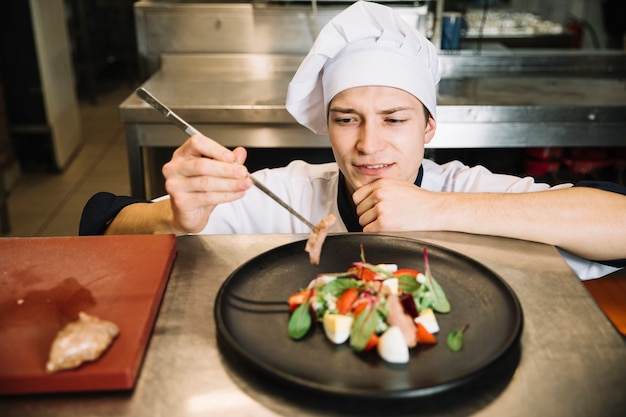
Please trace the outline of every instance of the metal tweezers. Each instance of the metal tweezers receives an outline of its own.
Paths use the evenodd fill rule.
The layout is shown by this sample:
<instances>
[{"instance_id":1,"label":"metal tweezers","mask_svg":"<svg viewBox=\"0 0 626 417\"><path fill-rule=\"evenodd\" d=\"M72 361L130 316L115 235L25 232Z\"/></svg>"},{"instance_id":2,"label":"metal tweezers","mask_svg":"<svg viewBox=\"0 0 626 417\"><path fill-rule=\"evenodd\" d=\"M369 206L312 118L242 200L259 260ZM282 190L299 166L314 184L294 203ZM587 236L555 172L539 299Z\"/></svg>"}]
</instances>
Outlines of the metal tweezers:
<instances>
[{"instance_id":1,"label":"metal tweezers","mask_svg":"<svg viewBox=\"0 0 626 417\"><path fill-rule=\"evenodd\" d=\"M182 130L189 136L196 135L201 133L171 110L157 99L143 87L139 87L136 91L137 96L143 100L148 104L157 110ZM271 198L286 209L293 215L305 224L312 230L315 230L315 226L284 201L251 175L248 174L254 185Z\"/></svg>"}]
</instances>

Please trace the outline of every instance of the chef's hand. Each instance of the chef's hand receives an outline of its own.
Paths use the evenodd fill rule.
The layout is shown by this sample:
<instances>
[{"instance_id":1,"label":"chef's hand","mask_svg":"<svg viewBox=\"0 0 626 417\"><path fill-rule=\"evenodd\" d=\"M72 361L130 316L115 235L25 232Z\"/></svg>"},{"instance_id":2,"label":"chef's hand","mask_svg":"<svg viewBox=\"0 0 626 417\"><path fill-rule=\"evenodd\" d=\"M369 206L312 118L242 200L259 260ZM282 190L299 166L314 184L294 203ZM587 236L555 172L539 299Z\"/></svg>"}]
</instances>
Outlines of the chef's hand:
<instances>
[{"instance_id":1,"label":"chef's hand","mask_svg":"<svg viewBox=\"0 0 626 417\"><path fill-rule=\"evenodd\" d=\"M398 231L414 231L437 230L436 220L437 216L437 203L441 193L435 193L422 189L407 181L384 179L378 179L371 183L364 185L353 193L352 197L355 204L359 222L365 232Z\"/></svg>"},{"instance_id":2,"label":"chef's hand","mask_svg":"<svg viewBox=\"0 0 626 417\"><path fill-rule=\"evenodd\" d=\"M165 178L165 188L170 197L171 208L173 215L173 226L181 232L188 233L196 233L201 231L207 224L210 214L218 204L232 201L241 198L252 185L247 169L244 165L247 155L246 150L240 147L231 151L211 139L201 135L193 135L174 152L171 160L163 166L162 172Z\"/></svg>"}]
</instances>

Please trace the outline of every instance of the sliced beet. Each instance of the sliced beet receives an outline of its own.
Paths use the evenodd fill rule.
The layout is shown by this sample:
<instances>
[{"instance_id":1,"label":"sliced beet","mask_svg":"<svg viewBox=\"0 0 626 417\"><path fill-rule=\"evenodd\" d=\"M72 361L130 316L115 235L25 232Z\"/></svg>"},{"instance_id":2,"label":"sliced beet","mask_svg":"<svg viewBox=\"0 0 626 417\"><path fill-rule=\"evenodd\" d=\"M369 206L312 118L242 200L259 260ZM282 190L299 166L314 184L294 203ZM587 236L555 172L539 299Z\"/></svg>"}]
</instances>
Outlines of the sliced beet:
<instances>
[{"instance_id":1,"label":"sliced beet","mask_svg":"<svg viewBox=\"0 0 626 417\"><path fill-rule=\"evenodd\" d=\"M414 319L414 318L418 317L418 313L413 296L409 293L402 293L399 298L404 310L404 312Z\"/></svg>"}]
</instances>

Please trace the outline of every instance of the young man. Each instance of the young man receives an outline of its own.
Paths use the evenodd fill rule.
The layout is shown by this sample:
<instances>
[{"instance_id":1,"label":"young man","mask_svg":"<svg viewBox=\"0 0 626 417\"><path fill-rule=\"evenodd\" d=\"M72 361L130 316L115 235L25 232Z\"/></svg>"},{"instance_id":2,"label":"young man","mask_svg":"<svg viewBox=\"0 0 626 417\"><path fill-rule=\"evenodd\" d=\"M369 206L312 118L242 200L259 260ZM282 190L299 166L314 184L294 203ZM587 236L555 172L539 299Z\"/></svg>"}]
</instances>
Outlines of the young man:
<instances>
[{"instance_id":1,"label":"young man","mask_svg":"<svg viewBox=\"0 0 626 417\"><path fill-rule=\"evenodd\" d=\"M482 167L470 168L456 161L441 166L424 159L424 146L435 137L436 117L437 51L427 39L406 23L389 7L361 1L349 7L325 26L288 87L287 108L297 121L317 133L328 133L336 163L313 165L296 160L284 168L259 171L253 175L313 223L332 213L340 220L330 232L362 231L366 232L443 230L509 237L556 245L580 278L584 279L602 276L626 264L626 198L622 187L610 183L611 191L567 184L551 188L527 178L493 174ZM141 202L104 193L95 195L87 205L81 221L81 234L110 233L308 233L307 227L253 186L245 166L246 152L242 147L230 151L209 138L197 134L186 141L163 168L168 196L152 202Z\"/></svg>"}]
</instances>

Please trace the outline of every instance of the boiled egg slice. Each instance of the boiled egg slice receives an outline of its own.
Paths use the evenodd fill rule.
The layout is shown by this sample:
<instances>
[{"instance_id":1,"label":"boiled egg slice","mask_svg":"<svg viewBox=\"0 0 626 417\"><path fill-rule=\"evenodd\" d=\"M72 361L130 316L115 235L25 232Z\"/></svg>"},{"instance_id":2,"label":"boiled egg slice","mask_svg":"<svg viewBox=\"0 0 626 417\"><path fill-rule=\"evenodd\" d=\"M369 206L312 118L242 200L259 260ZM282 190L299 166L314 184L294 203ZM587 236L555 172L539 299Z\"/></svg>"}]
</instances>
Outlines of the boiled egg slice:
<instances>
[{"instance_id":1,"label":"boiled egg slice","mask_svg":"<svg viewBox=\"0 0 626 417\"><path fill-rule=\"evenodd\" d=\"M351 327L354 320L353 316L338 314L332 314L326 313L323 317L323 325L326 336L332 342L336 344L341 344L345 342L349 339Z\"/></svg>"},{"instance_id":2,"label":"boiled egg slice","mask_svg":"<svg viewBox=\"0 0 626 417\"><path fill-rule=\"evenodd\" d=\"M429 333L434 334L438 333L440 329L435 315L432 309L426 308L420 312L419 316L414 319L415 323L421 323L426 329Z\"/></svg>"},{"instance_id":3,"label":"boiled egg slice","mask_svg":"<svg viewBox=\"0 0 626 417\"><path fill-rule=\"evenodd\" d=\"M400 328L396 326L391 326L382 335L379 340L377 347L378 352L381 358L387 362L399 364L402 363L407 363L409 360L409 350L404 337Z\"/></svg>"}]
</instances>

